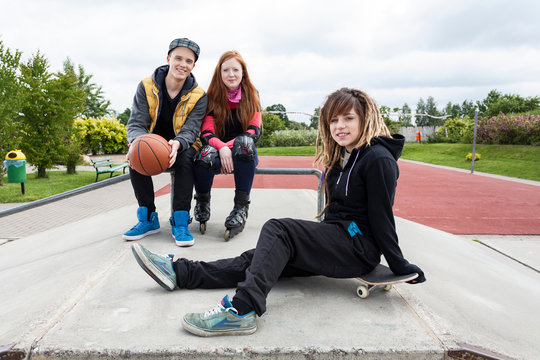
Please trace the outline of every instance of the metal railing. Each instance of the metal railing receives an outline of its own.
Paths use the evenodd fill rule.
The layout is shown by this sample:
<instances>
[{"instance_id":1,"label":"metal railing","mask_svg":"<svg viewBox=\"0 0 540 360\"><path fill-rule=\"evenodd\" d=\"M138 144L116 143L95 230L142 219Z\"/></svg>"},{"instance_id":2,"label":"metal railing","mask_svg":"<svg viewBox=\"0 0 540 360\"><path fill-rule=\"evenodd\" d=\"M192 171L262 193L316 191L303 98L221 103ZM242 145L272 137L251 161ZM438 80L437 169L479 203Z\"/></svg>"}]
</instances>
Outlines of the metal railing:
<instances>
[{"instance_id":1,"label":"metal railing","mask_svg":"<svg viewBox=\"0 0 540 360\"><path fill-rule=\"evenodd\" d=\"M313 175L317 176L318 180L317 201L317 214L319 214L323 209L325 205L324 191L322 187L322 171L318 169L314 168L256 168L256 174L267 175Z\"/></svg>"},{"instance_id":2,"label":"metal railing","mask_svg":"<svg viewBox=\"0 0 540 360\"><path fill-rule=\"evenodd\" d=\"M42 199L23 204L15 207L0 211L0 218L6 216L53 202L109 185L117 183L129 179L129 174L124 174L108 179L102 180L96 183L91 184ZM279 175L315 175L319 179L318 184L317 209L317 215L321 212L325 204L324 193L321 180L322 174L321 170L313 168L256 168L256 174L266 175L270 175L274 174ZM173 186L174 180L174 172L171 172L171 194L174 190ZM171 210L172 208L172 196L171 198Z\"/></svg>"}]
</instances>

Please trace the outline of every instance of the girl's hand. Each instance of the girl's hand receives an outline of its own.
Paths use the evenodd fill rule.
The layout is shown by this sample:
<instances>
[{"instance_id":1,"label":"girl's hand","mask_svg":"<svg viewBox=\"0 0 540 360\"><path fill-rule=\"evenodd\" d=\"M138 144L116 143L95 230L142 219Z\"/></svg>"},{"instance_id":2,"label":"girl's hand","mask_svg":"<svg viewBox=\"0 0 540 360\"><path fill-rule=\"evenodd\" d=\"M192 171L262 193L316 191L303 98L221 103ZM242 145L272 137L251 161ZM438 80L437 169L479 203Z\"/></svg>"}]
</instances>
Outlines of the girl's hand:
<instances>
[{"instance_id":1,"label":"girl's hand","mask_svg":"<svg viewBox=\"0 0 540 360\"><path fill-rule=\"evenodd\" d=\"M231 148L230 150L228 146L223 146L219 151L219 155L221 163L221 173L224 174L228 174L232 173L234 169Z\"/></svg>"}]
</instances>

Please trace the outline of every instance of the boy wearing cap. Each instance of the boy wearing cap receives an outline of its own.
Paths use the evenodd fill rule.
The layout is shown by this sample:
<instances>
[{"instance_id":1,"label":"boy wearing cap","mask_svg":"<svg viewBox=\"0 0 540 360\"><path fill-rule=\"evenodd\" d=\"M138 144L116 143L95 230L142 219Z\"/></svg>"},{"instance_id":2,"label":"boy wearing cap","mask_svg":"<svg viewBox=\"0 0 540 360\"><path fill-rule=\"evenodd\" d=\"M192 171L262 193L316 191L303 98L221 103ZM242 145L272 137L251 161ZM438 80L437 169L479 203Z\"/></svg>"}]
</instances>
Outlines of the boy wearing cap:
<instances>
[{"instance_id":1,"label":"boy wearing cap","mask_svg":"<svg viewBox=\"0 0 540 360\"><path fill-rule=\"evenodd\" d=\"M195 152L194 145L199 135L202 121L206 111L207 103L206 93L198 84L191 73L199 56L200 48L196 43L186 38L178 38L170 43L167 58L167 64L157 68L152 75L144 79L139 83L133 102L130 118L127 125L127 135L129 144L138 136L148 133L155 133L165 138L173 148L170 157L169 168L175 169L173 201L173 211L170 221L172 228L172 234L178 246L190 246L194 244L193 237L188 230L189 216L194 181L193 176L192 159ZM161 231L154 201L154 190L151 176L142 175L130 167L130 178L139 207L137 211L138 224L122 235L125 240L136 240Z\"/></svg>"}]
</instances>

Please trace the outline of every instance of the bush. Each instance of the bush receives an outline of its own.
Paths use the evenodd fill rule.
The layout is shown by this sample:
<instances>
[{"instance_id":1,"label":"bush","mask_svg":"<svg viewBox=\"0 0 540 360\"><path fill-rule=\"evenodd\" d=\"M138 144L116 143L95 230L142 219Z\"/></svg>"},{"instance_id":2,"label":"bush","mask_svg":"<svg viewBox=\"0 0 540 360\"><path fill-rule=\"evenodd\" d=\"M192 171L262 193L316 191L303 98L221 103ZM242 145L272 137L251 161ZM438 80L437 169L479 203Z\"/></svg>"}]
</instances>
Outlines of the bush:
<instances>
[{"instance_id":1,"label":"bush","mask_svg":"<svg viewBox=\"0 0 540 360\"><path fill-rule=\"evenodd\" d=\"M457 117L455 118L451 118L446 120L444 126L439 129L436 133L429 137L429 142L446 143L467 143L472 142L474 126L474 120L469 118L470 117L466 116L462 118Z\"/></svg>"},{"instance_id":2,"label":"bush","mask_svg":"<svg viewBox=\"0 0 540 360\"><path fill-rule=\"evenodd\" d=\"M127 141L126 126L122 124L116 119L101 119L90 118L86 119L77 119L74 124L75 128L75 135L80 143L82 152L88 154L112 154L125 153L127 150Z\"/></svg>"},{"instance_id":3,"label":"bush","mask_svg":"<svg viewBox=\"0 0 540 360\"><path fill-rule=\"evenodd\" d=\"M470 151L466 156L466 160L471 161L472 159L472 154ZM480 160L481 156L479 153L475 153L475 161L476 161Z\"/></svg>"},{"instance_id":4,"label":"bush","mask_svg":"<svg viewBox=\"0 0 540 360\"><path fill-rule=\"evenodd\" d=\"M276 131L266 136L262 137L259 141L257 145L259 147L274 147L297 146L301 146L314 145L316 140L317 134L317 130L283 130L279 131Z\"/></svg>"},{"instance_id":5,"label":"bush","mask_svg":"<svg viewBox=\"0 0 540 360\"><path fill-rule=\"evenodd\" d=\"M482 143L493 144L533 145L540 145L540 115L532 115L530 114L505 116L505 114L501 114L490 118L483 117L478 119L477 141Z\"/></svg>"}]
</instances>

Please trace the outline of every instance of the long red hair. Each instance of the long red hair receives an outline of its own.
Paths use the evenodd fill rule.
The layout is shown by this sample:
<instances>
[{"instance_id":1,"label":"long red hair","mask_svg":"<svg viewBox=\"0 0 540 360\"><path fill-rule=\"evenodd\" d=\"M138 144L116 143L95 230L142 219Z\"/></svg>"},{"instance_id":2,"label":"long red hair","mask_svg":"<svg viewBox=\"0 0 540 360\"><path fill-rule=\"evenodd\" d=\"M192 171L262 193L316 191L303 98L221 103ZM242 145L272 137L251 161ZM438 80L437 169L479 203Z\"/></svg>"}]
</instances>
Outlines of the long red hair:
<instances>
[{"instance_id":1,"label":"long red hair","mask_svg":"<svg viewBox=\"0 0 540 360\"><path fill-rule=\"evenodd\" d=\"M260 102L257 90L252 83L250 79L246 64L238 51L226 51L220 58L214 71L213 76L207 91L208 103L207 114L213 112L215 133L219 137L224 135L225 122L232 117L228 102L227 88L222 80L221 71L221 67L224 62L233 58L237 60L242 66L242 74L241 87L242 95L236 109L237 116L241 123L244 131L246 131L249 125L251 119L255 113L260 111Z\"/></svg>"}]
</instances>

